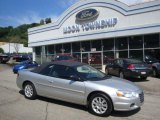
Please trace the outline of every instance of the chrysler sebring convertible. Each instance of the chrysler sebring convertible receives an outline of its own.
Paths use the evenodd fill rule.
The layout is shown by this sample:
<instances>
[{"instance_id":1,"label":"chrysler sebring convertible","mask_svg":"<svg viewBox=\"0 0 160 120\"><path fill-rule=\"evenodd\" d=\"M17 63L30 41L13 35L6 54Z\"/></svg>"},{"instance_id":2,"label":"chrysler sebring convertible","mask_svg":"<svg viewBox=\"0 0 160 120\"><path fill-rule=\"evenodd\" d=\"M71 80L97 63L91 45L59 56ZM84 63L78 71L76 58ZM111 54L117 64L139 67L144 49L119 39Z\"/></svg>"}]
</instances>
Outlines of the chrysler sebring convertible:
<instances>
[{"instance_id":1,"label":"chrysler sebring convertible","mask_svg":"<svg viewBox=\"0 0 160 120\"><path fill-rule=\"evenodd\" d=\"M92 113L99 116L106 116L110 115L113 110L120 111L128 111L140 108L144 101L144 97L143 90L139 87L133 83L123 79L117 77L113 77L105 74L90 66L83 63L75 62L61 62L55 61L57 62L45 63L38 67L33 70L21 70L17 75L17 86L24 91L24 96L28 99L35 99L37 95L69 102L87 106L88 110Z\"/></svg>"}]
</instances>

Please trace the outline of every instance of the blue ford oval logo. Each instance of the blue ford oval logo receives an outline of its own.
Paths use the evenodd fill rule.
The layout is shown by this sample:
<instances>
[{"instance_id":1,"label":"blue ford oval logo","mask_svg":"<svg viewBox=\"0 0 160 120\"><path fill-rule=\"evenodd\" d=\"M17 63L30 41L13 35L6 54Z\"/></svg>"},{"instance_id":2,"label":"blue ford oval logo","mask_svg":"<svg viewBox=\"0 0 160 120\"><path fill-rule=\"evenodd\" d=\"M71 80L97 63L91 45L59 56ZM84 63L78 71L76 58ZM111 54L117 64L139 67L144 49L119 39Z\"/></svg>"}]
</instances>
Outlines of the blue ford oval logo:
<instances>
[{"instance_id":1,"label":"blue ford oval logo","mask_svg":"<svg viewBox=\"0 0 160 120\"><path fill-rule=\"evenodd\" d=\"M96 9L86 9L84 10L79 12L76 16L76 20L80 21L91 20L97 17L98 17L99 13Z\"/></svg>"}]
</instances>

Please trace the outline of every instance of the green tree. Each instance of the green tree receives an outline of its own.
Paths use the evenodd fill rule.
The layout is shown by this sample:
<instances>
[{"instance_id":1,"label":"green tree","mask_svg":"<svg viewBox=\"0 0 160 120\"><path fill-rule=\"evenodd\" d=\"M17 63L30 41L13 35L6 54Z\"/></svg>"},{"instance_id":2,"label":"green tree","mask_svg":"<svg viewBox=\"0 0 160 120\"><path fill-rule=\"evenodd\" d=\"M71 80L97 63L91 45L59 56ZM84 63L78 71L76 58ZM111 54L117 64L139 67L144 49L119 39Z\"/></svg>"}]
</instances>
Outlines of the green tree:
<instances>
[{"instance_id":1,"label":"green tree","mask_svg":"<svg viewBox=\"0 0 160 120\"><path fill-rule=\"evenodd\" d=\"M0 53L4 53L4 51L1 47L0 49Z\"/></svg>"},{"instance_id":2,"label":"green tree","mask_svg":"<svg viewBox=\"0 0 160 120\"><path fill-rule=\"evenodd\" d=\"M46 24L51 23L51 21L52 23L51 18L46 18L45 20Z\"/></svg>"},{"instance_id":3,"label":"green tree","mask_svg":"<svg viewBox=\"0 0 160 120\"><path fill-rule=\"evenodd\" d=\"M45 23L45 22L42 18L40 21L40 25L44 25Z\"/></svg>"},{"instance_id":4,"label":"green tree","mask_svg":"<svg viewBox=\"0 0 160 120\"><path fill-rule=\"evenodd\" d=\"M36 27L40 25L40 23L32 23L30 24L23 24L17 27L13 28L12 26L4 27L0 27L0 42L13 42L12 39L12 38L19 37L20 41L18 42L24 44L24 46L28 46L28 31L27 31L29 28Z\"/></svg>"}]
</instances>

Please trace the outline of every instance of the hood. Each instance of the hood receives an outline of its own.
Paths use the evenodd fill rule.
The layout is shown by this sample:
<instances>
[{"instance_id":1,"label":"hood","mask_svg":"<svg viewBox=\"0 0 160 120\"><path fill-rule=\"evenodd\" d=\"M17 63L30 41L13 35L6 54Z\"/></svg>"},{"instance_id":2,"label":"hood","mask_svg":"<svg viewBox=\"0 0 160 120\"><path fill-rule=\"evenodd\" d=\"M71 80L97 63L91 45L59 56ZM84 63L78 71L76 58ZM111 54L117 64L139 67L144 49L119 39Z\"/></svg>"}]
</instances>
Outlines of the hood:
<instances>
[{"instance_id":1,"label":"hood","mask_svg":"<svg viewBox=\"0 0 160 120\"><path fill-rule=\"evenodd\" d=\"M96 81L88 81L90 82L101 85L111 87L118 90L130 91L134 91L143 90L141 88L132 82L131 82L127 80L116 77L111 77L109 78L104 80Z\"/></svg>"}]
</instances>

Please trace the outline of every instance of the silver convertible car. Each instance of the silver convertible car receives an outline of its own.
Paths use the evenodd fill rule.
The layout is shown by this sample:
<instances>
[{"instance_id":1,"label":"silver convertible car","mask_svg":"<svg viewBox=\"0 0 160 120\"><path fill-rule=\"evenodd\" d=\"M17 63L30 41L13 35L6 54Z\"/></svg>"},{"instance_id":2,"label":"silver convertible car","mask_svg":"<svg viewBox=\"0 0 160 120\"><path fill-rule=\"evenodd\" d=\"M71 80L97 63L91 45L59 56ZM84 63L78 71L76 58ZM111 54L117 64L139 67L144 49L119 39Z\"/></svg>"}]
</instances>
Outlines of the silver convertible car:
<instances>
[{"instance_id":1,"label":"silver convertible car","mask_svg":"<svg viewBox=\"0 0 160 120\"><path fill-rule=\"evenodd\" d=\"M105 74L95 69L90 66L83 63L75 62L53 62L49 63L45 63L38 67L33 70L23 70L18 73L17 78L17 85L20 89L24 90L24 94L27 99L35 99L37 95L52 98L69 102L87 106L90 112L96 115L101 116L106 116L110 115L113 110L122 111L128 111L133 110L138 108L142 105L144 101L144 97L143 90L133 83L123 79L117 77L113 77Z\"/></svg>"}]
</instances>

